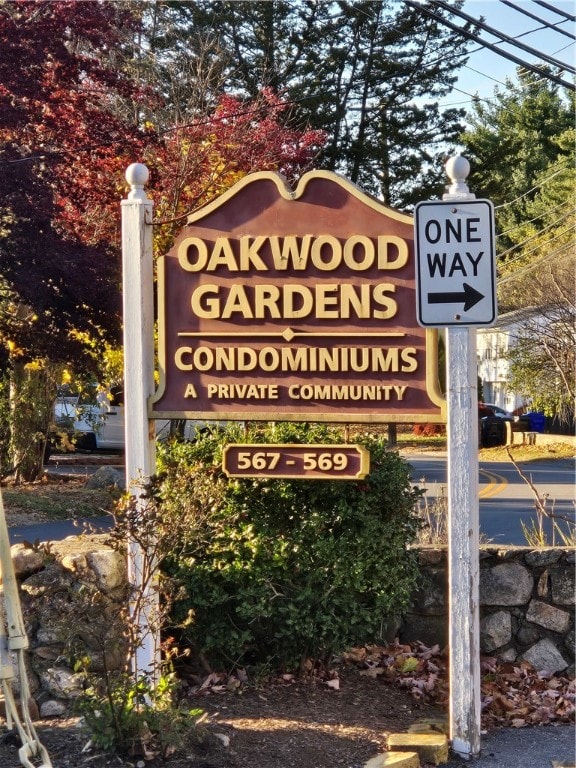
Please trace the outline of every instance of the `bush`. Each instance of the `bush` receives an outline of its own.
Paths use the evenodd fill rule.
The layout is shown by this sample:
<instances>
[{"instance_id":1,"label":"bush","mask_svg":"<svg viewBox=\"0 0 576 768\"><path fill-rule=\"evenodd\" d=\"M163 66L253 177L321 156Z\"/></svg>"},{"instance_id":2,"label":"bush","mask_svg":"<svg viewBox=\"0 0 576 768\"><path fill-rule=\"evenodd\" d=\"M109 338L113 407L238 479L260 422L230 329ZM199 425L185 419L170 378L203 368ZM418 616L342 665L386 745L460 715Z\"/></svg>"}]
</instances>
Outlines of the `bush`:
<instances>
[{"instance_id":1,"label":"bush","mask_svg":"<svg viewBox=\"0 0 576 768\"><path fill-rule=\"evenodd\" d=\"M327 427L288 423L249 428L245 434L237 425L227 432L208 433L195 443L173 443L160 449L159 464L161 471L152 494L159 500L163 528L170 531L170 550L164 561L164 572L185 589L185 597L175 602L173 617L181 629L182 639L214 665L270 665L281 669L295 668L306 659L326 660L332 653L357 643L380 639L387 620L403 612L417 578L416 561L408 547L419 526L413 509L420 492L411 488L409 466L397 453L387 452L382 438L366 437L361 440L371 454L370 476L360 481L253 479L229 480L221 470L222 447L228 442L269 443L342 443L341 432Z\"/></svg>"}]
</instances>

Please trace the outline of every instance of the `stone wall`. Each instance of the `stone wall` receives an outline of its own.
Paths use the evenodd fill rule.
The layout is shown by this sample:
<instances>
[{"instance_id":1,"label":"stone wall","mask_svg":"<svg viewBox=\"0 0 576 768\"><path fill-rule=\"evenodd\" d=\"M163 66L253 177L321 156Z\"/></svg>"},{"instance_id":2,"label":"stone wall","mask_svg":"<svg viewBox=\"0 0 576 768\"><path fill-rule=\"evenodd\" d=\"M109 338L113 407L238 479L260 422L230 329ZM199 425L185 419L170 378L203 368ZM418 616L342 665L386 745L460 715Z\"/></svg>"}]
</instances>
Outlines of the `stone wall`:
<instances>
[{"instance_id":1,"label":"stone wall","mask_svg":"<svg viewBox=\"0 0 576 768\"><path fill-rule=\"evenodd\" d=\"M573 548L549 548L538 550L526 547L506 547L482 546L480 553L480 652L511 661L525 659L541 670L574 674L575 568L575 553ZM400 630L400 637L403 641L420 640L424 643L446 645L448 629L448 573L446 548L429 547L418 550L423 584L414 598L413 607L405 617Z\"/></svg>"},{"instance_id":2,"label":"stone wall","mask_svg":"<svg viewBox=\"0 0 576 768\"><path fill-rule=\"evenodd\" d=\"M20 586L22 608L29 642L28 675L38 714L43 717L62 715L86 685L84 675L73 668L73 657L90 656L92 671L99 672L105 651L108 667L118 668L125 662L126 652L121 637L122 608L126 605L126 578L125 557L104 545L105 536L82 536L51 543L49 556L23 544L12 546L13 563ZM480 555L481 652L510 660L526 659L539 669L570 674L574 672L574 550L566 548L536 550L516 547L503 548L483 546ZM400 628L400 640L445 645L447 641L448 578L446 549L429 547L418 550L423 582Z\"/></svg>"},{"instance_id":3,"label":"stone wall","mask_svg":"<svg viewBox=\"0 0 576 768\"><path fill-rule=\"evenodd\" d=\"M27 675L34 700L31 704L33 715L44 717L57 716L67 712L71 701L79 696L85 686L85 675L82 668L86 659L90 658L90 669L97 673L103 671L104 653L108 669L120 668L126 660L126 650L119 625L123 607L126 603L127 579L125 557L104 544L105 536L78 536L49 544L49 554L23 544L14 545L11 549L15 573L19 583L23 617L29 642ZM18 693L18 680L14 690Z\"/></svg>"}]
</instances>

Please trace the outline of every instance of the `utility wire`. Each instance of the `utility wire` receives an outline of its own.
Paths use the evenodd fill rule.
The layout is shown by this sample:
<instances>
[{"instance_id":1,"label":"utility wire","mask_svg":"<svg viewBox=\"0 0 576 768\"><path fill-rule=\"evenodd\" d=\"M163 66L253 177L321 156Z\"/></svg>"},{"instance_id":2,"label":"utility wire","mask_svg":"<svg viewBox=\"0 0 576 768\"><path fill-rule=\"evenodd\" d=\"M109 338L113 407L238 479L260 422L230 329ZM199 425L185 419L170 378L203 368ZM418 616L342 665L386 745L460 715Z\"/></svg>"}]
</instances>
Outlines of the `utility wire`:
<instances>
[{"instance_id":1,"label":"utility wire","mask_svg":"<svg viewBox=\"0 0 576 768\"><path fill-rule=\"evenodd\" d=\"M518 41L518 38L513 38L501 32L493 27L489 26L458 9L452 7L442 0L427 0L432 4L439 7L463 20L473 24L484 31L498 38L502 41L512 45L530 54L534 55L549 64L560 69L563 69L573 74L576 74L575 68Z\"/></svg>"},{"instance_id":2,"label":"utility wire","mask_svg":"<svg viewBox=\"0 0 576 768\"><path fill-rule=\"evenodd\" d=\"M566 166L565 168L561 168L549 176L544 179L539 183L521 195L510 201L497 206L495 206L495 211L512 205L525 197L538 189L542 186L548 181L552 179L556 176L564 172L569 169Z\"/></svg>"},{"instance_id":3,"label":"utility wire","mask_svg":"<svg viewBox=\"0 0 576 768\"><path fill-rule=\"evenodd\" d=\"M490 48L498 54L510 59L520 66L531 70L545 79L552 80L572 90L576 90L575 84L570 84L539 68L511 55L504 52L458 26L449 22L431 11L423 8L421 4L410 0L405 0L406 3L415 9L423 12L451 28L474 42L481 43L480 47L468 53L456 53L450 58L463 58L486 47ZM164 135L183 129L188 129L206 125L223 120L236 118L244 115L289 107L318 98L318 94L285 101L280 107L257 106L220 117L215 114L207 119L195 121L161 130L159 135ZM55 149L36 154L0 162L0 166L45 159L52 157L64 156L73 152L90 152L102 147L110 146L117 142L111 140L94 145L65 149ZM475 95L454 87L453 89L468 96L473 100L478 99ZM429 62L426 66L436 63L439 59ZM509 205L516 201L512 201L503 205ZM430 0L435 3L441 0ZM493 78L489 78L497 82L501 82ZM489 101L489 99L480 99L484 101ZM451 12L454 10L447 6ZM473 23L479 23L472 19Z\"/></svg>"},{"instance_id":4,"label":"utility wire","mask_svg":"<svg viewBox=\"0 0 576 768\"><path fill-rule=\"evenodd\" d=\"M551 81L569 90L576 91L576 84L566 81L550 72L543 72L542 68L536 65L527 62L509 52L505 51L469 32L462 27L447 20L413 0L403 0L407 5L425 14L440 23L458 32L468 38L478 43L481 43L482 47L486 48L526 69L546 78ZM564 69L563 64L559 68Z\"/></svg>"},{"instance_id":5,"label":"utility wire","mask_svg":"<svg viewBox=\"0 0 576 768\"><path fill-rule=\"evenodd\" d=\"M546 27L555 31L573 40L576 40L576 36L575 36L560 27L557 25L564 22L559 22L552 24L526 10L527 9L515 5L508 0L500 0L500 2L516 11L521 13L538 22L542 23Z\"/></svg>"},{"instance_id":6,"label":"utility wire","mask_svg":"<svg viewBox=\"0 0 576 768\"><path fill-rule=\"evenodd\" d=\"M547 252L541 257L533 261L528 265L525 268L517 270L497 280L498 286L500 286L512 281L520 278L537 267L544 262L549 262L552 257L562 254L574 246L572 243L566 243L565 245L551 252Z\"/></svg>"},{"instance_id":7,"label":"utility wire","mask_svg":"<svg viewBox=\"0 0 576 768\"><path fill-rule=\"evenodd\" d=\"M524 220L519 224L515 225L504 231L496 235L496 239L506 236L522 227L539 220L545 216L555 213L557 210L570 207L570 211L573 212L573 204L571 200L560 203L551 208L546 209L540 214L529 220Z\"/></svg>"},{"instance_id":8,"label":"utility wire","mask_svg":"<svg viewBox=\"0 0 576 768\"><path fill-rule=\"evenodd\" d=\"M565 220L564 216L557 219L523 241L512 246L504 251L498 253L498 258L501 258L519 249L524 249L525 246L535 241L551 229L556 227ZM572 226L561 230L546 242L547 245L555 240L560 238L565 234L572 231ZM522 256L527 255L535 250L538 250L541 246L541 244L535 248L529 251L523 250L520 256L507 260L507 263L512 263Z\"/></svg>"},{"instance_id":9,"label":"utility wire","mask_svg":"<svg viewBox=\"0 0 576 768\"><path fill-rule=\"evenodd\" d=\"M576 21L576 16L569 14L561 9L557 7L551 5L547 3L542 0L533 0L536 4L560 15L571 21Z\"/></svg>"},{"instance_id":10,"label":"utility wire","mask_svg":"<svg viewBox=\"0 0 576 768\"><path fill-rule=\"evenodd\" d=\"M572 232L573 228L571 225L555 233L544 243L539 243L527 250L522 250L513 258L502 261L503 266L514 263L521 259L529 256L535 252L539 252L545 249L548 249L551 243L565 240L564 236L568 235ZM504 256L517 248L521 248L522 243L513 248L498 254L497 257L500 261ZM571 240L566 240L566 245L573 246L572 238ZM532 239L537 237L542 233L538 233ZM541 232L545 233L546 229Z\"/></svg>"}]
</instances>

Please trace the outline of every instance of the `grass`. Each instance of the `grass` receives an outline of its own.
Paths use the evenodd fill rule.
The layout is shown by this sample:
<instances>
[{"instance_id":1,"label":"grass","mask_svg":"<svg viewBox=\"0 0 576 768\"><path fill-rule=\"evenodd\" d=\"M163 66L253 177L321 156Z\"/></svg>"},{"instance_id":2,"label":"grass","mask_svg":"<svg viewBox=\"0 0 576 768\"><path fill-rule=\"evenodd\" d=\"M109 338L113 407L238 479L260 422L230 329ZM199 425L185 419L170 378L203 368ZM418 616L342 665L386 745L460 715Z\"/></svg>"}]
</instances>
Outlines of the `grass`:
<instances>
[{"instance_id":1,"label":"grass","mask_svg":"<svg viewBox=\"0 0 576 768\"><path fill-rule=\"evenodd\" d=\"M543 460L573 459L576 454L576 447L568 442L553 443L538 445L519 445L508 446L515 461L519 462ZM479 453L479 458L484 461L509 461L506 445L490 448L482 448Z\"/></svg>"},{"instance_id":2,"label":"grass","mask_svg":"<svg viewBox=\"0 0 576 768\"><path fill-rule=\"evenodd\" d=\"M479 453L479 459L483 461L506 462L510 460L507 452L507 448L511 449L514 460L519 462L543 460L573 459L576 455L576 446L567 441L559 439L558 442L532 445L526 444L516 444L512 446L498 446L490 448L480 448ZM397 436L397 449L404 451L424 452L438 450L447 451L447 439L445 435L425 436L414 435L411 430L399 428Z\"/></svg>"},{"instance_id":3,"label":"grass","mask_svg":"<svg viewBox=\"0 0 576 768\"><path fill-rule=\"evenodd\" d=\"M407 433L399 433L397 437L397 447L402 450L405 449L411 449L428 451L435 450L445 450L447 447L447 439L445 435L427 436L418 436Z\"/></svg>"},{"instance_id":4,"label":"grass","mask_svg":"<svg viewBox=\"0 0 576 768\"><path fill-rule=\"evenodd\" d=\"M115 495L106 490L94 489L87 489L83 487L84 480L67 482L53 483L36 482L22 485L2 488L2 498L7 515L27 517L37 520L55 520L90 517L103 515L113 510L115 502Z\"/></svg>"}]
</instances>

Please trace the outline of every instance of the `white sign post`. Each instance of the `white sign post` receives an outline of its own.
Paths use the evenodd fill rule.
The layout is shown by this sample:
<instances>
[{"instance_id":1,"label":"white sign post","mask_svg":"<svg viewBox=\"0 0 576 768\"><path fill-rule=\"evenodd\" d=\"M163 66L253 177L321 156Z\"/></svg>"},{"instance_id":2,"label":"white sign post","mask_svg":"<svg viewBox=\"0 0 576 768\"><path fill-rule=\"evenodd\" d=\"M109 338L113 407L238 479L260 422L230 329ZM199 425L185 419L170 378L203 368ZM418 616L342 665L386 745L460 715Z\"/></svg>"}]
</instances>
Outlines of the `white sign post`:
<instances>
[{"instance_id":1,"label":"white sign post","mask_svg":"<svg viewBox=\"0 0 576 768\"><path fill-rule=\"evenodd\" d=\"M471 167L465 158L458 156L447 161L446 170L452 182L442 202L421 203L416 207L415 218L418 273L417 282L420 325L446 326L448 433L449 560L450 735L453 751L468 759L479 754L481 725L479 631L479 505L478 482L478 411L476 337L475 325L489 325L496 320L493 213L490 201L476 201L465 182Z\"/></svg>"},{"instance_id":2,"label":"white sign post","mask_svg":"<svg viewBox=\"0 0 576 768\"><path fill-rule=\"evenodd\" d=\"M154 422L148 419L147 404L154 391L154 320L152 242L152 216L153 204L143 189L149 174L145 165L134 163L126 170L126 178L131 187L128 199L122 201L123 307L124 329L125 445L125 458L127 489L134 499L137 511L145 514L143 493L146 483L155 470ZM159 650L159 635L157 627L158 597L149 568L150 564L140 544L132 539L128 544L128 576L130 584L138 594L133 604L133 618L138 626L138 647L134 650L133 669L138 678L145 675L153 679L158 670Z\"/></svg>"}]
</instances>

